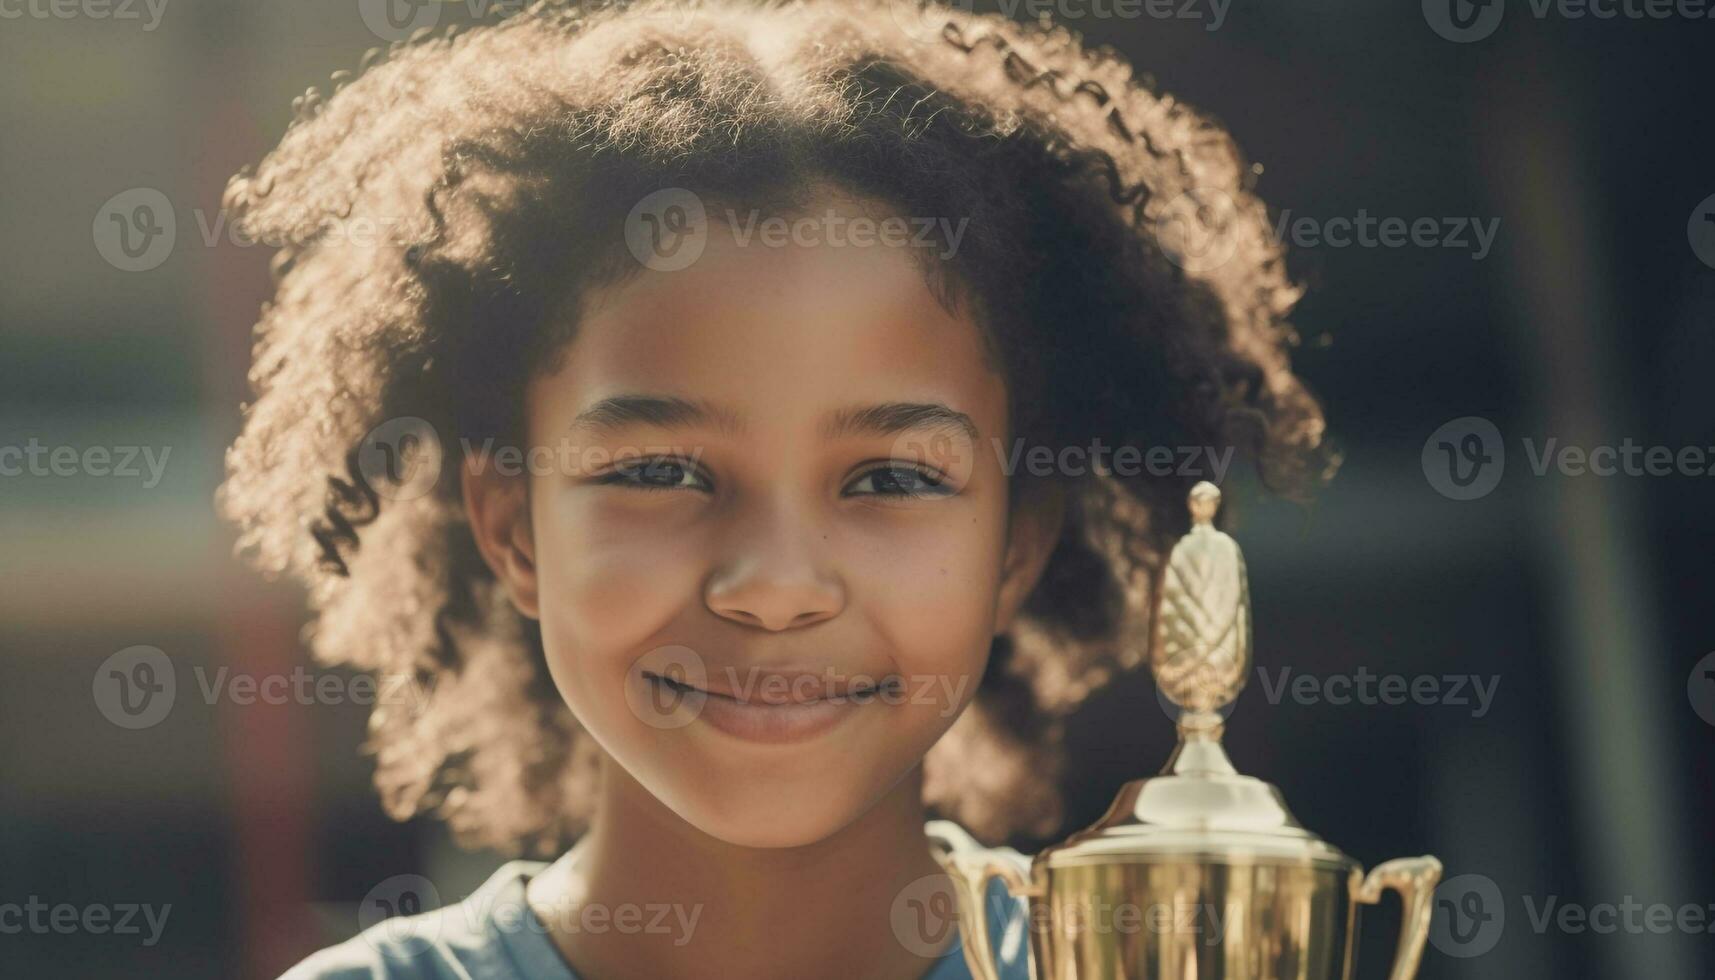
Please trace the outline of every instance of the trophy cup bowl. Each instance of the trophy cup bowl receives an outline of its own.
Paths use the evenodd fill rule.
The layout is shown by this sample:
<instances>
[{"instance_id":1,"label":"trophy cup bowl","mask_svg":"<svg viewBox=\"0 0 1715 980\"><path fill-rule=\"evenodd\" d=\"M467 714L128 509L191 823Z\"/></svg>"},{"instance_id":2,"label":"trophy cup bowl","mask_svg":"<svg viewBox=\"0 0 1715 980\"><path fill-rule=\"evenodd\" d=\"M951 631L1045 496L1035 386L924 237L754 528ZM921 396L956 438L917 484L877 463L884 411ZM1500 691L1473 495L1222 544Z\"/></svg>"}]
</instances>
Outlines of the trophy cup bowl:
<instances>
[{"instance_id":1,"label":"trophy cup bowl","mask_svg":"<svg viewBox=\"0 0 1715 980\"><path fill-rule=\"evenodd\" d=\"M1191 490L1192 531L1174 547L1164 577L1150 662L1160 689L1181 708L1178 745L1161 775L1129 782L1097 823L1029 859L1010 849L984 850L964 835L946 831L942 863L954 883L965 958L975 980L998 980L983 902L991 879L1000 878L1013 896L1028 899L1031 975L1043 980L1351 980L1359 906L1378 903L1386 890L1399 891L1403 907L1401 935L1389 980L1415 977L1428 933L1440 862L1429 856L1389 861L1364 874L1360 864L1300 826L1273 785L1235 772L1221 745L1222 710L1242 689L1250 663L1250 617L1244 562L1235 541L1212 526L1221 493L1206 481Z\"/></svg>"}]
</instances>

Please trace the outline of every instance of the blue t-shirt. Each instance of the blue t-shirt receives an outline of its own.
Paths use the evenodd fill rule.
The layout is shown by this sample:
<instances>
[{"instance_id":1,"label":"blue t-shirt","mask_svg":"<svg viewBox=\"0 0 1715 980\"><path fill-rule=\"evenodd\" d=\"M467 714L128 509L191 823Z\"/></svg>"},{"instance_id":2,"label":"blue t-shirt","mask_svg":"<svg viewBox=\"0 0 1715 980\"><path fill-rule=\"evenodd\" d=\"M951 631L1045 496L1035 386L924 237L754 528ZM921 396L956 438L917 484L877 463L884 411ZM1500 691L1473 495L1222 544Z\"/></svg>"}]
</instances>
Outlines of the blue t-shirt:
<instances>
[{"instance_id":1,"label":"blue t-shirt","mask_svg":"<svg viewBox=\"0 0 1715 980\"><path fill-rule=\"evenodd\" d=\"M543 862L515 861L503 865L475 892L461 902L413 916L391 918L377 924L345 942L316 953L284 974L281 980L579 980L548 937L547 928L526 903L526 884L549 865ZM1028 980L1027 908L1024 900L1012 897L999 881L990 881L987 896L989 933L1002 980ZM972 980L956 933L947 951L934 960L920 980ZM931 837L950 836L970 841L957 826L937 821L930 823Z\"/></svg>"}]
</instances>

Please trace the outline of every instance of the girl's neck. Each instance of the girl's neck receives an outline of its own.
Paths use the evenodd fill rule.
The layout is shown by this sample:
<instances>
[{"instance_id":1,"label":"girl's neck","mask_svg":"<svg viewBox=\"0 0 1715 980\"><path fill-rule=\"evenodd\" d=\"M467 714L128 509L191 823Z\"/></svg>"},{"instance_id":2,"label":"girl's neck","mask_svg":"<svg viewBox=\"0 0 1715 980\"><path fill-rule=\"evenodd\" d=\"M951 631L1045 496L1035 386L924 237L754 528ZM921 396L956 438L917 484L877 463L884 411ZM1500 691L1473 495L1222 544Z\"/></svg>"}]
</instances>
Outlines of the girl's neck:
<instances>
[{"instance_id":1,"label":"girl's neck","mask_svg":"<svg viewBox=\"0 0 1715 980\"><path fill-rule=\"evenodd\" d=\"M915 980L933 963L901 945L891 915L896 897L916 879L941 873L925 839L920 766L914 769L868 811L828 839L791 849L735 846L703 833L666 807L611 760L604 760L601 802L590 829L569 854L530 884L530 904L549 925L550 936L583 980L627 980L634 977L744 976L761 980L826 975L835 962L840 976L878 980Z\"/></svg>"}]
</instances>

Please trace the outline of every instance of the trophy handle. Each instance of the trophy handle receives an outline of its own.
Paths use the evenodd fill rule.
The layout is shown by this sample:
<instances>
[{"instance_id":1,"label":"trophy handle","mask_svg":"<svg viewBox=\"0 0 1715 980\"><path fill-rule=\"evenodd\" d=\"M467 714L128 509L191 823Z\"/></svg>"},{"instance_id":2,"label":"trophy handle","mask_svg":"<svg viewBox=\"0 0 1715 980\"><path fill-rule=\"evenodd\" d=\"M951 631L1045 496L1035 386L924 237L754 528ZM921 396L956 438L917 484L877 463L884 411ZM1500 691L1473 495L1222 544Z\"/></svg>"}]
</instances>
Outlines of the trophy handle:
<instances>
[{"instance_id":1,"label":"trophy handle","mask_svg":"<svg viewBox=\"0 0 1715 980\"><path fill-rule=\"evenodd\" d=\"M1399 891L1402 901L1402 917L1400 941L1388 980L1413 980L1418 970L1430 927L1433 910L1433 893L1443 871L1441 862L1433 856L1388 860L1371 870L1358 888L1356 901L1367 904L1378 904L1384 889Z\"/></svg>"},{"instance_id":2,"label":"trophy handle","mask_svg":"<svg viewBox=\"0 0 1715 980\"><path fill-rule=\"evenodd\" d=\"M1000 980L991 942L986 903L989 881L999 877L1014 897L1028 897L1031 893L1031 861L1013 848L984 849L960 828L945 821L934 821L929 824L930 835L939 841L943 849L936 856L953 882L959 914L958 921L965 961L974 980Z\"/></svg>"}]
</instances>

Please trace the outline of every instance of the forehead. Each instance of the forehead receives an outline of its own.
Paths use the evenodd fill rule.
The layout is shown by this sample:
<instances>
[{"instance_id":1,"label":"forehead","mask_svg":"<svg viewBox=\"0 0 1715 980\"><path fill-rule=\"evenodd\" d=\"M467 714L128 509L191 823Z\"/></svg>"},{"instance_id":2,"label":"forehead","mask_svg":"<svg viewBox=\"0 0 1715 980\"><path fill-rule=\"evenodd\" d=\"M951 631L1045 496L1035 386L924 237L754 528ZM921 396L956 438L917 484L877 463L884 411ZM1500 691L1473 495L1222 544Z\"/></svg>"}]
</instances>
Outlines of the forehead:
<instances>
[{"instance_id":1,"label":"forehead","mask_svg":"<svg viewBox=\"0 0 1715 980\"><path fill-rule=\"evenodd\" d=\"M785 421L855 404L893 401L942 402L970 415L984 433L998 433L1005 423L1005 386L988 353L982 331L968 313L949 310L938 300L925 273L923 246L895 243L854 244L839 222L890 217L877 207L838 197L817 199L803 211L771 220L808 223L787 234L785 244L765 244L766 215L712 208L702 255L684 269L644 269L620 282L585 293L571 344L556 373L532 382L532 409L551 406L555 416L569 419L583 407L602 398L642 392L698 398L730 407L752 422Z\"/></svg>"}]
</instances>

